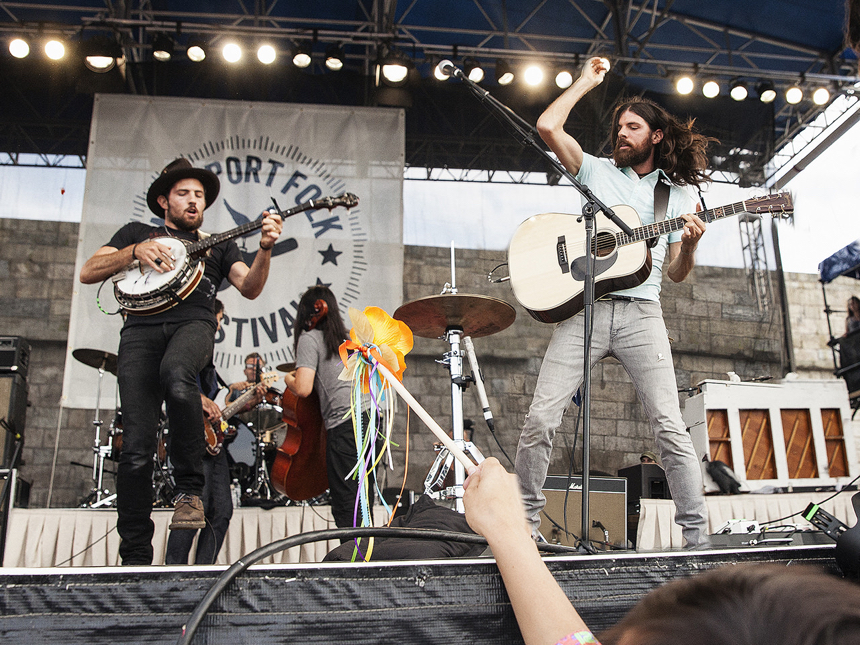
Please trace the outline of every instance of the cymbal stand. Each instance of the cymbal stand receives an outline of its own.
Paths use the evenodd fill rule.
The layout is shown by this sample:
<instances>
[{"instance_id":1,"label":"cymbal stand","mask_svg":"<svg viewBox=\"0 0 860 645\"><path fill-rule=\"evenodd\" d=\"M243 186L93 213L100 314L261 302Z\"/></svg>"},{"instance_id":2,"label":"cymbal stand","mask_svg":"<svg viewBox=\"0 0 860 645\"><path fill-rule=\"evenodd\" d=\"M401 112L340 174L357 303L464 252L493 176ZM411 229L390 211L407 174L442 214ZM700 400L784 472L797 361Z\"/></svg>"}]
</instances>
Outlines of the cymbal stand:
<instances>
[{"instance_id":1,"label":"cymbal stand","mask_svg":"<svg viewBox=\"0 0 860 645\"><path fill-rule=\"evenodd\" d=\"M255 460L256 474L254 486L249 492L249 497L253 497L263 501L269 501L281 496L273 489L265 457L264 448L266 444L264 440L264 430L260 427L262 426L260 409L259 404L255 412L257 420L257 423L253 430L255 438Z\"/></svg>"},{"instance_id":2,"label":"cymbal stand","mask_svg":"<svg viewBox=\"0 0 860 645\"><path fill-rule=\"evenodd\" d=\"M452 417L452 438L456 446L473 457L478 464L485 458L471 441L465 441L464 434L463 401L463 392L468 385L470 379L463 376L463 362L464 352L461 348L461 340L463 336L463 328L459 326L448 326L444 338L450 345L450 351L445 353L443 359L437 362L448 365L451 381ZM434 498L455 500L455 511L465 513L463 502L463 484L466 476L464 466L451 455L447 448L443 448L438 453L425 480L425 493ZM454 468L454 485L439 491L438 497L432 490L433 485L442 485L453 461ZM454 250L452 245L452 259L451 263L452 283L446 284L443 293L458 293L455 285Z\"/></svg>"},{"instance_id":3,"label":"cymbal stand","mask_svg":"<svg viewBox=\"0 0 860 645\"><path fill-rule=\"evenodd\" d=\"M105 371L105 359L98 368L99 376L97 383L97 389L96 406L92 423L95 430L95 436L93 446L93 473L92 477L94 485L87 497L81 503L81 507L95 508L104 507L112 505L116 497L115 493L111 495L109 490L104 487L104 462L112 450L111 444L101 445L100 430L103 422L100 418L100 397L102 381Z\"/></svg>"}]
</instances>

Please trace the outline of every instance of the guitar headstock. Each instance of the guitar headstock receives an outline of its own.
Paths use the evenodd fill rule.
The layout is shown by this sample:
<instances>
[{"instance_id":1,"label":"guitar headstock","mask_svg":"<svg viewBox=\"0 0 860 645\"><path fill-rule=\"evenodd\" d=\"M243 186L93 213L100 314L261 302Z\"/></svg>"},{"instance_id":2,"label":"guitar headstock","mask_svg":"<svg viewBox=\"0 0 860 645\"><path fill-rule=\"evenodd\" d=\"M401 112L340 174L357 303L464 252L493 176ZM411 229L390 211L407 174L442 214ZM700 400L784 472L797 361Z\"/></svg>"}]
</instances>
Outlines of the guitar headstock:
<instances>
[{"instance_id":1,"label":"guitar headstock","mask_svg":"<svg viewBox=\"0 0 860 645\"><path fill-rule=\"evenodd\" d=\"M768 195L750 199L744 201L745 211L752 213L768 213L775 217L789 216L794 212L793 203L791 194L787 192Z\"/></svg>"},{"instance_id":2,"label":"guitar headstock","mask_svg":"<svg viewBox=\"0 0 860 645\"><path fill-rule=\"evenodd\" d=\"M278 372L274 371L261 374L260 379L263 384L267 387L271 387L279 380L280 376Z\"/></svg>"},{"instance_id":3,"label":"guitar headstock","mask_svg":"<svg viewBox=\"0 0 860 645\"><path fill-rule=\"evenodd\" d=\"M327 197L316 200L314 200L314 206L321 208L326 208L330 210L340 206L350 209L358 205L359 199L357 196L351 193L345 193L336 197Z\"/></svg>"}]
</instances>

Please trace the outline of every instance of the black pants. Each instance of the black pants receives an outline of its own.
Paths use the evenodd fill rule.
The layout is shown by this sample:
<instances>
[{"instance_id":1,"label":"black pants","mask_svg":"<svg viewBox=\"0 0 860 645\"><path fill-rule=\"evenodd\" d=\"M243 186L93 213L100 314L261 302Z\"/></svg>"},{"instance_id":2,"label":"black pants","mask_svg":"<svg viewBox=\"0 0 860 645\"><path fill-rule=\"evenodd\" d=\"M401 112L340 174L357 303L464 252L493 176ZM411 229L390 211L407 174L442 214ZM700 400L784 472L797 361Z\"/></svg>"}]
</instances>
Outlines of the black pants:
<instances>
[{"instance_id":1,"label":"black pants","mask_svg":"<svg viewBox=\"0 0 860 645\"><path fill-rule=\"evenodd\" d=\"M204 455L203 464L205 480L202 497L207 526L200 533L194 560L194 564L214 564L221 548L233 513L233 505L231 496L229 467L226 455L226 449L222 448L217 456ZM165 564L187 564L194 537L198 532L194 530L175 530L170 532L167 544Z\"/></svg>"},{"instance_id":2,"label":"black pants","mask_svg":"<svg viewBox=\"0 0 860 645\"><path fill-rule=\"evenodd\" d=\"M152 562L153 552L151 543L154 527L151 517L153 492L152 473L162 401L166 402L170 433L170 456L177 493L201 495L204 483L202 459L205 449L202 406L196 379L198 373L211 362L214 342L214 329L204 321L192 321L186 323L128 327L123 330L118 353L118 380L124 417L123 444L117 476L117 529L121 540L119 551L123 565L146 565Z\"/></svg>"},{"instance_id":3,"label":"black pants","mask_svg":"<svg viewBox=\"0 0 860 645\"><path fill-rule=\"evenodd\" d=\"M356 515L356 499L359 487L359 479L344 479L355 467L357 460L357 452L352 421L348 420L326 431L326 460L332 511L337 528L351 527L355 526L354 519ZM376 475L374 471L369 478L369 502L372 508L375 498ZM364 427L368 428L369 418L364 414ZM377 454L383 440L377 440Z\"/></svg>"}]
</instances>

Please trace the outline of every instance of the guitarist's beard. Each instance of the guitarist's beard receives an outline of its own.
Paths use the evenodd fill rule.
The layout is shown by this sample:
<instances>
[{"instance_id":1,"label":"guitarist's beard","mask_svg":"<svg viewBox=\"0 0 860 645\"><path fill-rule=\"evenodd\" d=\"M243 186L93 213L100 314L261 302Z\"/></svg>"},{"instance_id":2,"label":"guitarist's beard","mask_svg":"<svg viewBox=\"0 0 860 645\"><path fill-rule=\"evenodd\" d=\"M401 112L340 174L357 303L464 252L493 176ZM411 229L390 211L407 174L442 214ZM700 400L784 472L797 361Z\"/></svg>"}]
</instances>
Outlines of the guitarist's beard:
<instances>
[{"instance_id":1,"label":"guitarist's beard","mask_svg":"<svg viewBox=\"0 0 860 645\"><path fill-rule=\"evenodd\" d=\"M647 161L651 155L654 146L649 141L645 141L638 149L632 142L619 138L616 143L612 156L618 168L630 167L634 167ZM625 144L630 147L622 149L622 144Z\"/></svg>"},{"instance_id":2,"label":"guitarist's beard","mask_svg":"<svg viewBox=\"0 0 860 645\"><path fill-rule=\"evenodd\" d=\"M179 217L175 216L168 210L165 217L178 229L190 233L192 233L199 229L202 224L203 216L201 211L197 211L193 214L189 214L183 211Z\"/></svg>"}]
</instances>

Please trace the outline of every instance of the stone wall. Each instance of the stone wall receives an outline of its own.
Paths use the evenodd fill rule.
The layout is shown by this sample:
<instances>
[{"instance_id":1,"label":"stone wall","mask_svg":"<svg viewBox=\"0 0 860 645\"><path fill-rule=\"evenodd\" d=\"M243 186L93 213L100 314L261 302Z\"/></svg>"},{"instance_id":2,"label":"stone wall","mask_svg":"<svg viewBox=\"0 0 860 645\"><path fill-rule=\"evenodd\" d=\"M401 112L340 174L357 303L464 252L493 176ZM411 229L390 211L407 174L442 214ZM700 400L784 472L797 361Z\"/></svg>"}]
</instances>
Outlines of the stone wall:
<instances>
[{"instance_id":1,"label":"stone wall","mask_svg":"<svg viewBox=\"0 0 860 645\"><path fill-rule=\"evenodd\" d=\"M91 488L93 410L63 410L60 416L60 400L71 296L75 284L74 265L78 226L74 224L0 219L0 335L26 337L33 346L28 384L29 402L21 476L32 484L31 505L46 506L56 443L56 462L51 499L52 507L76 506ZM749 293L744 271L701 266L681 285L664 280L663 303L680 388L690 387L707 378L723 379L730 370L745 378L783 376L782 329L776 292L769 312L761 315ZM503 332L474 340L496 424L497 441L512 458L524 416L528 409L552 326L536 322L514 301L508 284L488 284L486 273L506 258L503 252L457 250L458 292L502 298L516 308L516 322ZM633 387L622 367L613 359L604 360L594 369L592 411L592 469L614 474L617 469L637 462L641 451L653 448L652 435ZM814 275L788 275L788 290L797 370L803 377L830 378L833 367L821 288ZM408 358L404 384L443 427L450 427L451 387L448 369L437 362L450 347L443 340L416 338L415 348ZM450 248L405 247L404 302L439 293L450 278ZM433 459L433 437L413 413L409 423L409 461L407 488L419 491ZM474 421L474 442L484 454L506 459L484 422L473 386L464 393L464 415ZM575 405L570 407L556 440L550 472L566 472L570 449L582 442L576 438L577 417ZM396 431L395 471L389 473L387 486L400 486L405 460L406 413L402 405ZM828 287L828 299L833 309L842 309L857 282L841 278ZM843 316L834 314L835 335L842 334ZM114 410L101 412L106 428Z\"/></svg>"}]
</instances>

